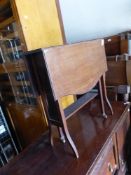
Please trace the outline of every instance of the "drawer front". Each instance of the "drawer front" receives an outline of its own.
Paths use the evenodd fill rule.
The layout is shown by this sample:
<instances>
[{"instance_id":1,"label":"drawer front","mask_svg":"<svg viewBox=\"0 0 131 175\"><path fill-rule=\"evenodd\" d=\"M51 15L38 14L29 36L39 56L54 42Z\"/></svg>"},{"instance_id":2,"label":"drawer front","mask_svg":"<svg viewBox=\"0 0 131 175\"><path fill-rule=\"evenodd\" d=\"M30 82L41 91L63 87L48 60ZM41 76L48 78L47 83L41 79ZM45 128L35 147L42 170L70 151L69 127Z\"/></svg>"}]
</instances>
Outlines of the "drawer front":
<instances>
[{"instance_id":1,"label":"drawer front","mask_svg":"<svg viewBox=\"0 0 131 175\"><path fill-rule=\"evenodd\" d=\"M116 172L118 167L116 159L115 146L113 143L112 138L107 145L101 154L100 157L93 168L93 169L90 175L112 175Z\"/></svg>"},{"instance_id":2,"label":"drawer front","mask_svg":"<svg viewBox=\"0 0 131 175\"><path fill-rule=\"evenodd\" d=\"M125 162L124 158L125 156L124 154L125 144L127 132L129 128L130 124L130 118L129 111L125 114L126 116L126 118L123 123L122 123L117 131L116 136L117 140L118 152L119 161L120 169L123 173L125 170Z\"/></svg>"}]
</instances>

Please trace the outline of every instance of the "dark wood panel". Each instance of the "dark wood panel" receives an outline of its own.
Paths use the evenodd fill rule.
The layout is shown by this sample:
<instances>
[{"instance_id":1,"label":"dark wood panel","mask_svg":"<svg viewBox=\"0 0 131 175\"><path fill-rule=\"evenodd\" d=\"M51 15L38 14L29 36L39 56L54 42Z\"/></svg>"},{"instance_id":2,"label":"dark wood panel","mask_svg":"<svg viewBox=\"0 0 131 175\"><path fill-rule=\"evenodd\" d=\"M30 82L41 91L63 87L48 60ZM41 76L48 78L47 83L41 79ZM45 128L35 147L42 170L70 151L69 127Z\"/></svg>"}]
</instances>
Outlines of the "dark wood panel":
<instances>
[{"instance_id":1,"label":"dark wood panel","mask_svg":"<svg viewBox=\"0 0 131 175\"><path fill-rule=\"evenodd\" d=\"M113 36L105 38L105 47L106 55L109 56L116 55L120 55L121 53L121 48L120 41L121 43L120 36L118 35L114 35L116 36Z\"/></svg>"},{"instance_id":2,"label":"dark wood panel","mask_svg":"<svg viewBox=\"0 0 131 175\"><path fill-rule=\"evenodd\" d=\"M45 132L47 128L47 124L45 118L45 117L42 113L42 109L40 109L40 106L31 106L27 105L13 104L13 103L8 105L8 109L11 115L11 118L14 124L15 128L20 140L23 147L25 147L31 143L34 140Z\"/></svg>"},{"instance_id":3,"label":"dark wood panel","mask_svg":"<svg viewBox=\"0 0 131 175\"><path fill-rule=\"evenodd\" d=\"M109 86L114 86L127 84L126 68L126 61L114 61L116 60L112 61L108 60L107 64L108 66L108 70L106 74L106 84Z\"/></svg>"}]
</instances>

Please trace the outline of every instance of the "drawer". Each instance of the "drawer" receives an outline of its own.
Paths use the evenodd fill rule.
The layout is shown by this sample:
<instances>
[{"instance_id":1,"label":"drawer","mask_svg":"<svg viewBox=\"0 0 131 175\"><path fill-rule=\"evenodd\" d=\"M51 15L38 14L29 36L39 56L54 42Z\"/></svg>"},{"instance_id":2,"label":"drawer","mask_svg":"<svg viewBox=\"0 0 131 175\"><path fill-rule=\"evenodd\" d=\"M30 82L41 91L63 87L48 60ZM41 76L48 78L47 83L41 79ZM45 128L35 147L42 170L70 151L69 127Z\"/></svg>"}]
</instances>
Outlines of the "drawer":
<instances>
[{"instance_id":1,"label":"drawer","mask_svg":"<svg viewBox=\"0 0 131 175\"><path fill-rule=\"evenodd\" d=\"M100 155L100 157L99 157L97 162L96 160L95 166L94 166L92 171L91 171L90 175L111 175L115 174L116 170L117 172L118 166L116 159L116 154L115 149L116 151L115 145L113 143L112 138L107 145L106 145L104 149Z\"/></svg>"}]
</instances>

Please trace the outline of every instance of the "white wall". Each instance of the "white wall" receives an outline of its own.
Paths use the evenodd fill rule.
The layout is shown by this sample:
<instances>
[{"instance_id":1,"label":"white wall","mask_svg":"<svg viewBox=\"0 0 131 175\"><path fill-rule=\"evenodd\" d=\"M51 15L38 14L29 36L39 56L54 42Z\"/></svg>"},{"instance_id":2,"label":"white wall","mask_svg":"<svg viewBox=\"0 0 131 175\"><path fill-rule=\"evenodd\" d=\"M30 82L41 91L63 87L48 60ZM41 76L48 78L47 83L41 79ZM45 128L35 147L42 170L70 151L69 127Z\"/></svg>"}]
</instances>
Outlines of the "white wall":
<instances>
[{"instance_id":1,"label":"white wall","mask_svg":"<svg viewBox=\"0 0 131 175\"><path fill-rule=\"evenodd\" d=\"M60 2L61 10L64 24L65 32L67 40L68 43L77 42L84 40L88 40L96 38L100 38L111 35L116 34L120 32L131 30L131 0L59 0Z\"/></svg>"}]
</instances>

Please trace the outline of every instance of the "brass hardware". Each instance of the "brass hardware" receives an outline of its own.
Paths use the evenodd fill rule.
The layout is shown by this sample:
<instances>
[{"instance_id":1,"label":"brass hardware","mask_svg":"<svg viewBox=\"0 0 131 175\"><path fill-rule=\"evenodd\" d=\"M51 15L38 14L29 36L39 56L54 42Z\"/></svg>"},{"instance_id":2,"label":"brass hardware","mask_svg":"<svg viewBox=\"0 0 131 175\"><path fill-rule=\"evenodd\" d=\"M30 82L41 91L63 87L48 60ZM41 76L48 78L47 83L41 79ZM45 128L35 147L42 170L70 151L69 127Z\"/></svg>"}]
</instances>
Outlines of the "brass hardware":
<instances>
[{"instance_id":1,"label":"brass hardware","mask_svg":"<svg viewBox=\"0 0 131 175\"><path fill-rule=\"evenodd\" d=\"M124 160L120 157L122 156L119 156L119 160L121 165L123 166L124 164Z\"/></svg>"},{"instance_id":2,"label":"brass hardware","mask_svg":"<svg viewBox=\"0 0 131 175\"><path fill-rule=\"evenodd\" d=\"M108 168L109 172L113 174L114 172L114 170L111 164L112 163L108 163Z\"/></svg>"},{"instance_id":3,"label":"brass hardware","mask_svg":"<svg viewBox=\"0 0 131 175\"><path fill-rule=\"evenodd\" d=\"M114 175L116 170L117 170L118 167L116 163L114 166L109 162L108 165L108 169L111 174Z\"/></svg>"}]
</instances>

